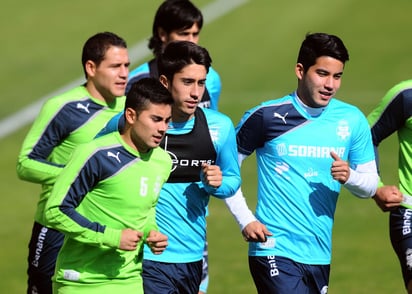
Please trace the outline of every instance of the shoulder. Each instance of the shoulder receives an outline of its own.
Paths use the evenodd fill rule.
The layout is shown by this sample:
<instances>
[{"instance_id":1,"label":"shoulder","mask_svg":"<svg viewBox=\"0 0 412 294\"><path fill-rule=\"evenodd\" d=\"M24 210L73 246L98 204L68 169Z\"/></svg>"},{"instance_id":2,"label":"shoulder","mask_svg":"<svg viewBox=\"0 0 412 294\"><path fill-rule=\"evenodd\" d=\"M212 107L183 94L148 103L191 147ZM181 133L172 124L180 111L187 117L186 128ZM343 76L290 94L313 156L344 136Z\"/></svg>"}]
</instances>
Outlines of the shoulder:
<instances>
[{"instance_id":1,"label":"shoulder","mask_svg":"<svg viewBox=\"0 0 412 294\"><path fill-rule=\"evenodd\" d=\"M349 112L352 114L361 114L363 117L363 114L361 110L356 106L347 102L341 100L336 98L333 98L330 102L328 106L329 107L330 106L331 108L345 112Z\"/></svg>"},{"instance_id":2,"label":"shoulder","mask_svg":"<svg viewBox=\"0 0 412 294\"><path fill-rule=\"evenodd\" d=\"M99 149L103 149L114 145L118 145L120 144L118 139L119 135L118 132L113 132L111 133L105 134L90 141L84 143L80 145L84 150L84 151L88 150L90 151L94 149L98 150Z\"/></svg>"},{"instance_id":3,"label":"shoulder","mask_svg":"<svg viewBox=\"0 0 412 294\"><path fill-rule=\"evenodd\" d=\"M48 103L65 103L75 101L82 100L85 98L89 99L90 95L87 90L84 86L79 86L74 88L51 98L46 101Z\"/></svg>"},{"instance_id":4,"label":"shoulder","mask_svg":"<svg viewBox=\"0 0 412 294\"><path fill-rule=\"evenodd\" d=\"M243 116L244 119L253 115L258 115L264 113L280 110L278 109L284 109L286 112L288 108L294 108L292 100L292 95L286 95L286 96L261 102L261 103L251 108L246 111L245 112Z\"/></svg>"},{"instance_id":5,"label":"shoulder","mask_svg":"<svg viewBox=\"0 0 412 294\"><path fill-rule=\"evenodd\" d=\"M53 97L45 101L42 107L43 111L50 113L74 103L90 99L90 96L88 92L84 86L80 86L75 88L74 88L63 93Z\"/></svg>"},{"instance_id":6,"label":"shoulder","mask_svg":"<svg viewBox=\"0 0 412 294\"><path fill-rule=\"evenodd\" d=\"M207 78L216 78L220 79L220 77L217 71L212 67L210 67L207 75Z\"/></svg>"},{"instance_id":7,"label":"shoulder","mask_svg":"<svg viewBox=\"0 0 412 294\"><path fill-rule=\"evenodd\" d=\"M208 124L221 123L227 124L228 123L232 123L231 119L225 114L216 110L215 110L208 108L200 108L203 112L205 115Z\"/></svg>"},{"instance_id":8,"label":"shoulder","mask_svg":"<svg viewBox=\"0 0 412 294\"><path fill-rule=\"evenodd\" d=\"M412 80L404 80L406 81L402 81L395 85L391 88L390 88L388 92L399 92L412 90Z\"/></svg>"},{"instance_id":9,"label":"shoulder","mask_svg":"<svg viewBox=\"0 0 412 294\"><path fill-rule=\"evenodd\" d=\"M157 147L153 149L153 155L160 159L160 160L171 164L172 161L170 155L164 149L160 147Z\"/></svg>"},{"instance_id":10,"label":"shoulder","mask_svg":"<svg viewBox=\"0 0 412 294\"><path fill-rule=\"evenodd\" d=\"M137 67L131 71L129 73L129 79L133 79L132 78L140 75L149 73L149 71L150 71L148 62L145 62Z\"/></svg>"}]
</instances>

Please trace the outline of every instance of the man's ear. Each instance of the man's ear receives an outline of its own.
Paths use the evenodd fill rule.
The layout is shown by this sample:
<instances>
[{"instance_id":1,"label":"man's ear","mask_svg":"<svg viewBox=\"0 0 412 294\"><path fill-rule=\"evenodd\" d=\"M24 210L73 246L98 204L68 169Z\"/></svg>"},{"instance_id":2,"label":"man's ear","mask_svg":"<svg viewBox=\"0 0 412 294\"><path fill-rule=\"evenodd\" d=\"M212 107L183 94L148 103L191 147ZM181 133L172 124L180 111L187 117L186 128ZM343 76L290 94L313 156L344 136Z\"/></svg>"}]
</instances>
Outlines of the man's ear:
<instances>
[{"instance_id":1,"label":"man's ear","mask_svg":"<svg viewBox=\"0 0 412 294\"><path fill-rule=\"evenodd\" d=\"M304 68L302 64L301 63L297 63L295 67L295 73L298 79L301 80L303 78L304 72Z\"/></svg>"},{"instance_id":2,"label":"man's ear","mask_svg":"<svg viewBox=\"0 0 412 294\"><path fill-rule=\"evenodd\" d=\"M137 118L137 114L135 110L129 107L125 109L125 119L129 124L133 124Z\"/></svg>"},{"instance_id":3,"label":"man's ear","mask_svg":"<svg viewBox=\"0 0 412 294\"><path fill-rule=\"evenodd\" d=\"M93 61L89 60L87 62L86 60L85 66L85 70L87 74L88 77L92 77L95 76L97 66L96 65Z\"/></svg>"},{"instance_id":4,"label":"man's ear","mask_svg":"<svg viewBox=\"0 0 412 294\"><path fill-rule=\"evenodd\" d=\"M168 37L167 33L163 28L159 27L158 30L158 36L164 45L165 44L168 42Z\"/></svg>"},{"instance_id":5,"label":"man's ear","mask_svg":"<svg viewBox=\"0 0 412 294\"><path fill-rule=\"evenodd\" d=\"M169 89L169 81L165 75L160 75L159 80L163 85L165 87L168 89Z\"/></svg>"}]
</instances>

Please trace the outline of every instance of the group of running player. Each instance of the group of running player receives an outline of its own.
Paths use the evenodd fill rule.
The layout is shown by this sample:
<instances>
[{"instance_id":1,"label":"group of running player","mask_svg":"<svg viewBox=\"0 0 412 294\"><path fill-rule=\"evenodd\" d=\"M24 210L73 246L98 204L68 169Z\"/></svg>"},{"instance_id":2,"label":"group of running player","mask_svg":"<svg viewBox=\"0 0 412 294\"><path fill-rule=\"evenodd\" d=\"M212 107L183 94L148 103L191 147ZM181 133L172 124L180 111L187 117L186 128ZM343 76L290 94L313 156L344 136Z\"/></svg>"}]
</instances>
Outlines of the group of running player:
<instances>
[{"instance_id":1,"label":"group of running player","mask_svg":"<svg viewBox=\"0 0 412 294\"><path fill-rule=\"evenodd\" d=\"M87 40L83 46L82 63L86 79L84 84L47 101L26 137L18 160L17 171L21 179L41 184L42 188L29 245L27 293L111 293L115 291L134 293L206 293L208 284L208 257L206 233L206 220L210 195L222 199L239 224L245 240L249 242L249 267L258 293L327 293L332 249L332 229L337 200L342 186L359 198L373 198L381 209L391 213L391 240L400 260L406 288L412 292L412 262L406 258L412 249L411 233L402 230L404 216L412 211L402 202L409 192L410 158L410 112L411 82L402 83L387 93L377 109L366 118L358 108L335 98L349 54L342 40L334 35L323 33L307 34L301 45L295 67L297 89L284 97L264 102L246 112L235 128L230 118L217 110L222 83L218 74L211 66L212 59L207 50L197 44L204 19L199 9L189 0L165 0L158 9L153 22L153 34L149 42L154 58L131 71L126 42L116 34L109 32L98 33ZM375 153L379 142L397 130L400 138L400 190L395 186L385 186L379 180ZM241 188L240 166L243 160L255 152L257 162L257 206L254 214L248 207Z\"/></svg>"}]
</instances>

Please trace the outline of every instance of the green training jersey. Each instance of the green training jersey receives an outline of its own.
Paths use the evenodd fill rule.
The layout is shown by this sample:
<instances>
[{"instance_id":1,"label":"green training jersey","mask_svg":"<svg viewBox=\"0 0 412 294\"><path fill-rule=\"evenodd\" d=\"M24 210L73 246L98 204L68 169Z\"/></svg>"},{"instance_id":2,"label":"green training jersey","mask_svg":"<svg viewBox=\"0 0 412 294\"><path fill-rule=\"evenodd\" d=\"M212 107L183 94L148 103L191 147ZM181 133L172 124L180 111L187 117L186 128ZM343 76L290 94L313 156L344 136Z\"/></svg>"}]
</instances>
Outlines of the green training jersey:
<instances>
[{"instance_id":1,"label":"green training jersey","mask_svg":"<svg viewBox=\"0 0 412 294\"><path fill-rule=\"evenodd\" d=\"M399 187L402 192L407 194L412 195L412 112L412 80L406 80L394 86L387 92L378 105L368 116L368 120L371 127L373 143L377 147L387 137L396 132L398 137L399 145L398 165Z\"/></svg>"},{"instance_id":2,"label":"green training jersey","mask_svg":"<svg viewBox=\"0 0 412 294\"><path fill-rule=\"evenodd\" d=\"M158 230L155 219L155 208L161 188L168 178L172 167L171 157L161 148L155 148L146 153L139 153L124 142L117 131L79 146L75 151L72 159L58 177L46 206L45 214L48 226L64 233L66 238L57 258L54 281L58 287L81 288L87 293L93 293L91 285L99 287L99 293L110 293L105 288L113 290L113 285L119 285L119 290L131 284L139 285L135 293L142 287L141 276L143 243L150 230ZM127 228L144 232L144 238L139 242L136 251L126 251L118 249L122 230Z\"/></svg>"},{"instance_id":3,"label":"green training jersey","mask_svg":"<svg viewBox=\"0 0 412 294\"><path fill-rule=\"evenodd\" d=\"M79 144L91 141L112 117L124 109L125 97L119 97L110 104L92 97L84 86L79 86L67 92L46 101L31 128L24 141L18 158L17 171L19 177L24 180L41 184L42 188L34 220L44 225L43 213L45 204L57 177L69 159L75 147Z\"/></svg>"}]
</instances>

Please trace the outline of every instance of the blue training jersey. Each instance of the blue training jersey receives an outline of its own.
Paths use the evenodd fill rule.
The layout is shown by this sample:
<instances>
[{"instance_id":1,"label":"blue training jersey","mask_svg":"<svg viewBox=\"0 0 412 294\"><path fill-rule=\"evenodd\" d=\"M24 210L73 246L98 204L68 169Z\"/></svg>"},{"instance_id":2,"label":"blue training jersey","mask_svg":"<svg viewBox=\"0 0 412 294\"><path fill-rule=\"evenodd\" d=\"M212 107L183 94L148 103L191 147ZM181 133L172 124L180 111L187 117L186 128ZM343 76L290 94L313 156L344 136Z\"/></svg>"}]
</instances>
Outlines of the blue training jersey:
<instances>
[{"instance_id":1,"label":"blue training jersey","mask_svg":"<svg viewBox=\"0 0 412 294\"><path fill-rule=\"evenodd\" d=\"M209 108L214 110L218 110L218 104L221 91L221 80L219 75L211 66L208 73L206 77L206 88L209 94L210 98L210 105L202 105L200 102L199 106ZM129 84L146 77L150 77L150 72L149 63L147 62L142 64L135 69L130 72L128 77L129 83L127 87L126 92L127 92L131 85Z\"/></svg>"},{"instance_id":2,"label":"blue training jersey","mask_svg":"<svg viewBox=\"0 0 412 294\"><path fill-rule=\"evenodd\" d=\"M301 263L312 264L331 264L331 250L332 228L338 195L341 187L340 183L332 178L330 170L333 161L329 152L334 151L341 159L349 161L351 169L356 169L357 165L366 163L374 160L374 152L367 120L359 109L336 99L332 99L328 105L318 117L311 117L298 101L295 93L279 99L265 102L245 113L236 129L239 154L249 155L256 151L258 175L258 200L255 215L273 234L265 243L249 243L249 256L266 256L273 255L286 257Z\"/></svg>"}]
</instances>

